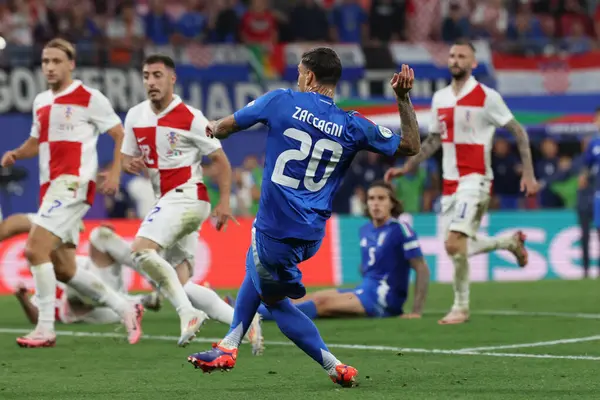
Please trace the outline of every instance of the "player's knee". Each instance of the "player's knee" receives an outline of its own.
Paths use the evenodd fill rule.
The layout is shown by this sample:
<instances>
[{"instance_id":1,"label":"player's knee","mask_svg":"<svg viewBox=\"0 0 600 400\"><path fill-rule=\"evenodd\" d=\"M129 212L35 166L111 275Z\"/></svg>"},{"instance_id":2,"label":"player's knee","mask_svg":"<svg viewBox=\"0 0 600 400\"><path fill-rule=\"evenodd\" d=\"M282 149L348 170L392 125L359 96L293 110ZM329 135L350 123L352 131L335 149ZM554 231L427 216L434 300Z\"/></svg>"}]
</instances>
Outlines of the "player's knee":
<instances>
[{"instance_id":1,"label":"player's knee","mask_svg":"<svg viewBox=\"0 0 600 400\"><path fill-rule=\"evenodd\" d=\"M43 246L39 246L33 241L28 241L25 247L24 251L24 255L30 265L38 265L48 261L50 258L49 252L45 251L47 249Z\"/></svg>"},{"instance_id":2,"label":"player's knee","mask_svg":"<svg viewBox=\"0 0 600 400\"><path fill-rule=\"evenodd\" d=\"M464 234L456 232L450 232L445 242L445 248L448 255L452 256L466 251L466 238Z\"/></svg>"},{"instance_id":3,"label":"player's knee","mask_svg":"<svg viewBox=\"0 0 600 400\"><path fill-rule=\"evenodd\" d=\"M154 242L145 238L139 237L137 237L134 241L131 246L132 253L136 253L148 250L153 250L157 252L159 251L160 246Z\"/></svg>"},{"instance_id":4,"label":"player's knee","mask_svg":"<svg viewBox=\"0 0 600 400\"><path fill-rule=\"evenodd\" d=\"M101 226L94 228L91 232L89 237L90 243L93 246L97 249L102 252L106 252L106 241L114 235L114 231L106 226Z\"/></svg>"}]
</instances>

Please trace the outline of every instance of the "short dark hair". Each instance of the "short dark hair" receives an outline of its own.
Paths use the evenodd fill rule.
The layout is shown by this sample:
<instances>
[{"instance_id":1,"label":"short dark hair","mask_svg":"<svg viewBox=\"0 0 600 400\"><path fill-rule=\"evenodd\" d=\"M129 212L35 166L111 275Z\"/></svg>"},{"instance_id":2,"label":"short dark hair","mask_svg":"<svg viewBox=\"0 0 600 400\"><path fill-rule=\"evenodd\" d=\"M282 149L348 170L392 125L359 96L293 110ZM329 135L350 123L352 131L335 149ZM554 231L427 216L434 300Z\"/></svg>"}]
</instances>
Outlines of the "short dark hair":
<instances>
[{"instance_id":1,"label":"short dark hair","mask_svg":"<svg viewBox=\"0 0 600 400\"><path fill-rule=\"evenodd\" d=\"M470 40L462 38L459 38L453 42L453 45L468 46L473 52L474 54L476 51L476 49L474 45Z\"/></svg>"},{"instance_id":2,"label":"short dark hair","mask_svg":"<svg viewBox=\"0 0 600 400\"><path fill-rule=\"evenodd\" d=\"M597 106L595 110L596 115L597 114L600 113L600 106Z\"/></svg>"},{"instance_id":3,"label":"short dark hair","mask_svg":"<svg viewBox=\"0 0 600 400\"><path fill-rule=\"evenodd\" d=\"M144 67L146 65L161 63L163 64L168 68L169 68L173 70L175 69L175 64L174 60L170 57L166 55L160 54L153 54L146 57L143 63Z\"/></svg>"},{"instance_id":4,"label":"short dark hair","mask_svg":"<svg viewBox=\"0 0 600 400\"><path fill-rule=\"evenodd\" d=\"M341 61L337 54L333 49L325 47L320 47L318 48L314 48L303 53L302 56L301 63L314 74L318 83L326 85L336 85L342 74L342 66Z\"/></svg>"},{"instance_id":5,"label":"short dark hair","mask_svg":"<svg viewBox=\"0 0 600 400\"><path fill-rule=\"evenodd\" d=\"M392 204L391 215L392 217L397 218L404 213L404 209L402 203L397 197L393 187L388 183L382 180L379 180L372 183L369 187L367 191L367 201L368 199L368 190L379 187L380 188L386 189L389 197ZM369 213L368 207L365 207L365 214L369 219L373 219L372 218Z\"/></svg>"}]
</instances>

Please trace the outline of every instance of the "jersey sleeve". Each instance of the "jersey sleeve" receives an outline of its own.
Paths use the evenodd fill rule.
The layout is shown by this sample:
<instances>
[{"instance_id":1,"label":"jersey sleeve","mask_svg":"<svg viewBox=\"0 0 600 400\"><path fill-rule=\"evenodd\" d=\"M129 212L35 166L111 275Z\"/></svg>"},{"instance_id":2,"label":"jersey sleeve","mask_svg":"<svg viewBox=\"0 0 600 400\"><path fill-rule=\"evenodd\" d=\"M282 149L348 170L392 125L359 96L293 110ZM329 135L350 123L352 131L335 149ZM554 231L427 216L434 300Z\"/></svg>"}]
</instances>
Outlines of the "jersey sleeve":
<instances>
[{"instance_id":1,"label":"jersey sleeve","mask_svg":"<svg viewBox=\"0 0 600 400\"><path fill-rule=\"evenodd\" d=\"M487 93L486 103L485 104L486 108L486 112L490 121L497 127L503 127L511 121L514 117L512 113L509 109L499 93L493 90L489 90Z\"/></svg>"},{"instance_id":2,"label":"jersey sleeve","mask_svg":"<svg viewBox=\"0 0 600 400\"><path fill-rule=\"evenodd\" d=\"M202 155L208 155L223 147L218 139L207 137L206 134L206 129L209 123L208 119L204 115L201 111L190 107L190 109L194 115L194 119L192 123L190 134L195 146L199 149Z\"/></svg>"},{"instance_id":3,"label":"jersey sleeve","mask_svg":"<svg viewBox=\"0 0 600 400\"><path fill-rule=\"evenodd\" d=\"M135 113L133 109L127 113L125 120L124 129L124 137L121 149L121 153L130 156L134 157L138 157L142 155L141 151L138 145L133 129L134 113Z\"/></svg>"},{"instance_id":4,"label":"jersey sleeve","mask_svg":"<svg viewBox=\"0 0 600 400\"><path fill-rule=\"evenodd\" d=\"M32 124L30 132L30 137L31 137L39 139L40 135L39 126L36 109L36 102L34 101L32 113Z\"/></svg>"},{"instance_id":5,"label":"jersey sleeve","mask_svg":"<svg viewBox=\"0 0 600 400\"><path fill-rule=\"evenodd\" d=\"M243 129L246 129L260 122L269 125L270 116L277 115L276 107L275 106L279 99L287 91L284 89L279 89L277 90L271 91L249 103L243 108L234 113L234 118L238 126Z\"/></svg>"},{"instance_id":6,"label":"jersey sleeve","mask_svg":"<svg viewBox=\"0 0 600 400\"><path fill-rule=\"evenodd\" d=\"M121 120L114 110L108 99L103 94L98 91L94 91L92 94L89 106L90 118L91 121L96 127L100 133L104 133L114 127L121 124Z\"/></svg>"},{"instance_id":7,"label":"jersey sleeve","mask_svg":"<svg viewBox=\"0 0 600 400\"><path fill-rule=\"evenodd\" d=\"M600 140L594 138L588 145L584 153L583 160L584 164L587 168L591 168L595 162L596 158L600 155Z\"/></svg>"},{"instance_id":8,"label":"jersey sleeve","mask_svg":"<svg viewBox=\"0 0 600 400\"><path fill-rule=\"evenodd\" d=\"M352 123L360 132L363 136L363 140L361 141L363 149L393 157L397 150L401 140L401 135L393 133L389 128L376 124L355 111L352 115Z\"/></svg>"},{"instance_id":9,"label":"jersey sleeve","mask_svg":"<svg viewBox=\"0 0 600 400\"><path fill-rule=\"evenodd\" d=\"M418 238L416 233L413 229L408 223L404 222L400 222L400 227L401 233L400 244L401 244L405 259L408 260L421 257L423 256Z\"/></svg>"},{"instance_id":10,"label":"jersey sleeve","mask_svg":"<svg viewBox=\"0 0 600 400\"><path fill-rule=\"evenodd\" d=\"M430 121L428 127L428 133L435 133L442 134L442 127L438 115L438 107L436 99L436 95L434 94L431 104L430 117Z\"/></svg>"}]
</instances>

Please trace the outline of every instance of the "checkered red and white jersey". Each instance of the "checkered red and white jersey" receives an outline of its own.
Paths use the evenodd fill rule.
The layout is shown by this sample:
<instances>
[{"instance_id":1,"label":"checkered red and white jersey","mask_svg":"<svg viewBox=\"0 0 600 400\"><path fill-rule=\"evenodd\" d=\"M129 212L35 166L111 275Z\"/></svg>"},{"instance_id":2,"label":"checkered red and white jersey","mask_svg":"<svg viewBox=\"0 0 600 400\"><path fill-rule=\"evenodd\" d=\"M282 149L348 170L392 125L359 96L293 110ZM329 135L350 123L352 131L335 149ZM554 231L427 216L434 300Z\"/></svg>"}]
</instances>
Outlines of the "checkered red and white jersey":
<instances>
[{"instance_id":1,"label":"checkered red and white jersey","mask_svg":"<svg viewBox=\"0 0 600 400\"><path fill-rule=\"evenodd\" d=\"M475 78L471 77L465 84L457 97L454 93L450 85L436 92L433 97L431 110L432 116L428 132L441 133L443 156L442 165L444 182L443 189L443 194L448 195L455 192L459 183L463 186L480 187L482 182L492 182L493 176L491 165L491 154L495 129L505 125L514 118L507 106L498 92L478 82Z\"/></svg>"},{"instance_id":2,"label":"checkered red and white jersey","mask_svg":"<svg viewBox=\"0 0 600 400\"><path fill-rule=\"evenodd\" d=\"M198 189L198 199L208 201L208 196L206 188L203 183L201 162L202 156L208 155L221 148L220 141L206 136L206 129L208 121L201 111L185 104L176 95L168 107L159 114L155 114L151 107L150 101L145 101L130 109L125 120L125 135L121 153L135 157L143 156L156 197L161 197L170 191L183 185L196 185Z\"/></svg>"},{"instance_id":3,"label":"checkered red and white jersey","mask_svg":"<svg viewBox=\"0 0 600 400\"><path fill-rule=\"evenodd\" d=\"M42 92L35 97L33 105L33 123L30 136L37 138L39 142L40 202L52 181L63 175L70 175L79 177L79 184L88 184L88 201L90 205L94 196L95 182L98 166L96 145L99 135L122 123L113 109L108 99L96 89L89 88L76 80L63 91L56 94L49 90Z\"/></svg>"}]
</instances>

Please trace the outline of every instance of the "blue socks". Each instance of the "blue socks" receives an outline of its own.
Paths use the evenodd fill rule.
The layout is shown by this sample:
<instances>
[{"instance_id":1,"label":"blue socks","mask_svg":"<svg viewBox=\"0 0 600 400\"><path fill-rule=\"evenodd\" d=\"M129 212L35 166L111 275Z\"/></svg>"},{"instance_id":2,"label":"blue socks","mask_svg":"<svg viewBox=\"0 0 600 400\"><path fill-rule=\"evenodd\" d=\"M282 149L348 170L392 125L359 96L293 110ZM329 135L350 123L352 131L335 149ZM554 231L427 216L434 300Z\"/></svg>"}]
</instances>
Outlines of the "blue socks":
<instances>
[{"instance_id":1,"label":"blue socks","mask_svg":"<svg viewBox=\"0 0 600 400\"><path fill-rule=\"evenodd\" d=\"M312 321L287 298L273 305L267 305L266 308L270 313L280 329L287 337L312 358L328 370L336 364L337 360L329 351L321 337L319 331Z\"/></svg>"},{"instance_id":2,"label":"blue socks","mask_svg":"<svg viewBox=\"0 0 600 400\"><path fill-rule=\"evenodd\" d=\"M261 301L260 297L253 284L252 280L247 273L241 287L235 304L233 320L230 329L228 333L221 343L224 347L231 348L238 348L242 340L250 326L259 306Z\"/></svg>"},{"instance_id":3,"label":"blue socks","mask_svg":"<svg viewBox=\"0 0 600 400\"><path fill-rule=\"evenodd\" d=\"M304 313L306 316L312 320L318 318L317 308L313 300L309 300L304 302L294 304L294 306ZM258 313L262 316L263 320L275 320L265 305L261 304L258 309Z\"/></svg>"}]
</instances>

